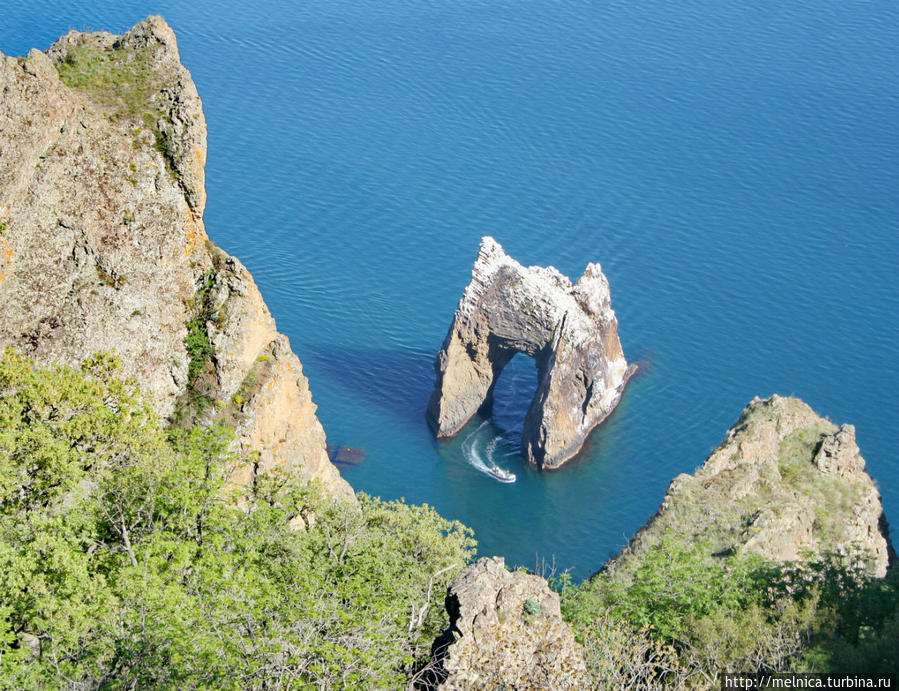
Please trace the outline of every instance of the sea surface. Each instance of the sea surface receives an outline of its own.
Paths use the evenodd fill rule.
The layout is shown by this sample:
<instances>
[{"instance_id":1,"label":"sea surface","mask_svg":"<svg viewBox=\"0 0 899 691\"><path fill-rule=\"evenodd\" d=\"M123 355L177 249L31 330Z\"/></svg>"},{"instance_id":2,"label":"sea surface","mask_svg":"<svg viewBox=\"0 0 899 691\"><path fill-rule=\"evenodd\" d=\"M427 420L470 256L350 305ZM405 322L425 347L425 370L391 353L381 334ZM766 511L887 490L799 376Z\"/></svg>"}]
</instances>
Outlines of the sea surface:
<instances>
[{"instance_id":1,"label":"sea surface","mask_svg":"<svg viewBox=\"0 0 899 691\"><path fill-rule=\"evenodd\" d=\"M835 421L853 423L870 472L879 482L888 518L899 526L899 270L899 5L888 0L774 1L392 0L223 1L5 0L0 15L0 50L11 55L44 48L68 29L123 31L150 13L162 13L177 32L183 61L197 82L209 124L207 228L212 238L250 268L282 330L301 359L330 442L365 449L364 463L344 472L356 490L428 505L475 528L482 554L504 554L510 563L589 576L654 513L671 478L699 466L754 395L795 394ZM542 474L525 466L516 451L519 427L537 382L533 362L520 354L501 377L494 419L476 420L453 441L436 442L423 415L433 383L433 365L484 234L490 234L524 264L551 264L576 280L589 261L599 261L608 277L626 356L649 365L629 386L617 412L591 436L581 457L557 473ZM519 475L516 484L500 484L477 469L491 460Z\"/></svg>"}]
</instances>

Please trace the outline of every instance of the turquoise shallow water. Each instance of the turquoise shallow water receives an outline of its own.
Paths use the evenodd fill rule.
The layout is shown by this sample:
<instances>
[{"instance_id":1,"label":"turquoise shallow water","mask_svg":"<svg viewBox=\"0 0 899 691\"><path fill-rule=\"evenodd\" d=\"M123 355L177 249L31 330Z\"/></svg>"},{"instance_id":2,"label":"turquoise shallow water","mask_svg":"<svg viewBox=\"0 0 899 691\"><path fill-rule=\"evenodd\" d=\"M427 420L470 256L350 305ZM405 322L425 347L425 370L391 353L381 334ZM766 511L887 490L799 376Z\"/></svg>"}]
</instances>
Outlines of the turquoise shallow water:
<instances>
[{"instance_id":1,"label":"turquoise shallow water","mask_svg":"<svg viewBox=\"0 0 899 691\"><path fill-rule=\"evenodd\" d=\"M366 448L365 462L344 474L357 490L429 504L475 527L482 550L531 567L540 558L585 577L619 549L656 508L670 479L699 465L753 396L793 392L836 421L854 423L870 472L879 481L888 518L899 519L899 480L894 423L899 408L899 185L899 8L890 2L727 3L723 2L424 1L253 3L12 0L0 20L0 50L13 55L45 47L68 28L122 31L150 12L162 13L178 32L182 57L197 82L210 121L207 226L214 240L244 260L304 364L330 442ZM519 355L503 375L493 422L477 421L451 443L435 443L425 424L424 409L433 381L432 367L483 234L493 235L524 264L552 264L576 279L588 261L600 261L610 281L625 354L651 364L630 386L617 413L593 435L579 459L558 473L542 475L524 467L514 451L516 432L536 382L533 364ZM491 450L520 480L503 486L471 467L468 458Z\"/></svg>"}]
</instances>

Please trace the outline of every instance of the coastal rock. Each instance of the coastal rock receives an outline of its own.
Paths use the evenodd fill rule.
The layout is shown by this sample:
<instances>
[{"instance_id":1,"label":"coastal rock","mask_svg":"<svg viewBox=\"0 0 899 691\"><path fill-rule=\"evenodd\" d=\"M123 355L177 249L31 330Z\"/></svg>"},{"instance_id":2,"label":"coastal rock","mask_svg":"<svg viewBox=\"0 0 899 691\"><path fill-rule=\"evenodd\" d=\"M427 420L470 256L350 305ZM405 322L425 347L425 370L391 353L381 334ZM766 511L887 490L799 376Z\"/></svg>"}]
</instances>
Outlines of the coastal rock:
<instances>
[{"instance_id":1,"label":"coastal rock","mask_svg":"<svg viewBox=\"0 0 899 691\"><path fill-rule=\"evenodd\" d=\"M438 437L449 437L459 432L472 416L490 405L496 381L506 364L520 351L534 358L538 369L538 388L526 416L522 437L522 453L528 461L543 469L556 469L578 452L590 431L613 411L633 370L626 362L617 333L617 320L611 306L609 284L599 264L591 263L575 285L553 267L524 267L507 255L492 237L483 237L470 281L459 303L452 324L435 362L436 384L428 405L428 419Z\"/></svg>"},{"instance_id":2,"label":"coastal rock","mask_svg":"<svg viewBox=\"0 0 899 691\"><path fill-rule=\"evenodd\" d=\"M607 571L627 574L639 561L641 556L668 531L696 542L707 542L715 554L750 552L778 561L795 561L833 551L860 560L871 575L884 577L892 554L888 530L876 484L867 473L851 425L838 426L816 414L808 405L796 398L775 395L766 399L753 399L717 449L693 475L682 474L673 480L656 515L642 528L622 554L605 566Z\"/></svg>"},{"instance_id":3,"label":"coastal rock","mask_svg":"<svg viewBox=\"0 0 899 691\"><path fill-rule=\"evenodd\" d=\"M502 558L481 558L455 576L449 585L446 606L451 621L449 629L433 645L439 664L439 688L443 691L470 691L478 689L553 690L578 690L590 687L581 647L576 641L569 626L562 620L558 595L552 592L543 578L522 572L508 572Z\"/></svg>"},{"instance_id":4,"label":"coastal rock","mask_svg":"<svg viewBox=\"0 0 899 691\"><path fill-rule=\"evenodd\" d=\"M86 43L101 49L115 59L130 60L135 69L127 76L145 80L137 96L146 96L148 102L142 105L142 124L147 127L152 126L161 136L159 140L167 142L162 152L167 164L177 173L177 181L194 213L201 217L206 205L205 168L207 148L207 128L200 97L188 70L181 64L176 37L170 26L159 16L151 16L121 36L105 32L82 33L73 30L59 39L48 49L47 54L55 64L64 63L75 50ZM139 104L131 102L132 109ZM150 120L144 114L154 116Z\"/></svg>"},{"instance_id":5,"label":"coastal rock","mask_svg":"<svg viewBox=\"0 0 899 691\"><path fill-rule=\"evenodd\" d=\"M121 358L123 375L136 377L159 415L173 419L227 419L236 429L235 445L247 459L234 478L246 482L257 472L279 467L322 481L334 495L352 500L354 493L327 458L324 437L301 365L277 327L247 269L209 241L202 216L205 205L206 124L196 87L180 60L174 33L160 17L149 17L123 35L70 32L44 53L34 49L24 59L0 55L0 322L0 346L15 345L41 363L75 364L99 351L112 351ZM188 337L211 345L201 356L187 348Z\"/></svg>"}]
</instances>

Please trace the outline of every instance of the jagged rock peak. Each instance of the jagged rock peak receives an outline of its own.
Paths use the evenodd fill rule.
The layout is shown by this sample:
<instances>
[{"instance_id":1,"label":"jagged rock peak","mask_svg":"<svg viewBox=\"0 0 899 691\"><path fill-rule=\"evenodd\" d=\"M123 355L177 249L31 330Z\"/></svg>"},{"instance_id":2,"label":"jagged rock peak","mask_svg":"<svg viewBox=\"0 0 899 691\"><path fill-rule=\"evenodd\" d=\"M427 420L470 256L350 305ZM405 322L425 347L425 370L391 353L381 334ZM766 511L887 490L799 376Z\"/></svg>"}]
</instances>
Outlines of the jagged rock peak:
<instances>
[{"instance_id":1,"label":"jagged rock peak","mask_svg":"<svg viewBox=\"0 0 899 691\"><path fill-rule=\"evenodd\" d=\"M475 413L489 407L496 382L503 368L518 351L534 357L538 370L538 388L525 420L521 451L528 461L544 469L557 468L579 451L588 433L614 409L633 370L626 362L617 333L617 320L611 306L610 287L598 263L590 263L576 285L553 267L522 267L491 236L482 239L470 282L464 290L446 338L435 362L436 384L428 405L428 419L439 438L455 435Z\"/></svg>"},{"instance_id":2,"label":"jagged rock peak","mask_svg":"<svg viewBox=\"0 0 899 691\"><path fill-rule=\"evenodd\" d=\"M57 67L77 69L79 60L104 58L115 65L111 71L126 76L129 81L123 90L127 95L123 104L102 91L109 83L92 85L87 79L73 79L98 105L121 118L123 109L131 115L138 114L146 127L154 127L155 142L162 151L167 164L175 173L193 212L202 217L206 202L205 179L205 164L207 153L207 127L199 95L189 72L181 63L175 33L161 16L150 16L120 36L105 32L86 33L71 31L48 48L47 54ZM137 103L137 99L143 97L145 102Z\"/></svg>"},{"instance_id":3,"label":"jagged rock peak","mask_svg":"<svg viewBox=\"0 0 899 691\"><path fill-rule=\"evenodd\" d=\"M774 395L766 399L754 398L728 433L724 441L692 475L682 474L673 480L656 515L638 533L623 553L605 567L611 572L627 573L645 552L669 530L692 541L707 542L715 555L748 551L778 561L796 561L828 552L840 553L862 561L871 575L884 576L893 552L877 486L865 470L852 425L839 426L817 415L809 406L797 398Z\"/></svg>"},{"instance_id":4,"label":"jagged rock peak","mask_svg":"<svg viewBox=\"0 0 899 691\"><path fill-rule=\"evenodd\" d=\"M325 439L301 364L276 325L251 275L241 263L215 246L208 238L202 216L205 200L206 125L201 103L190 74L180 62L175 35L160 17L149 17L124 34L69 32L46 51L31 50L26 58L0 57L0 347L14 345L42 364L76 364L102 350L119 355L124 375L135 377L161 417L228 421L235 429L235 447L247 460L235 473L236 481L249 481L255 473L277 468L323 482L334 495L353 500L353 492L326 456Z\"/></svg>"},{"instance_id":5,"label":"jagged rock peak","mask_svg":"<svg viewBox=\"0 0 899 691\"><path fill-rule=\"evenodd\" d=\"M561 617L558 595L550 589L545 579L522 571L508 572L502 557L480 559L460 572L450 583L446 600L446 609L450 616L450 626L432 647L439 664L433 675L442 691L470 691L492 688L505 688L523 691L552 689L557 691L589 689L582 648L576 641L570 628Z\"/></svg>"}]
</instances>

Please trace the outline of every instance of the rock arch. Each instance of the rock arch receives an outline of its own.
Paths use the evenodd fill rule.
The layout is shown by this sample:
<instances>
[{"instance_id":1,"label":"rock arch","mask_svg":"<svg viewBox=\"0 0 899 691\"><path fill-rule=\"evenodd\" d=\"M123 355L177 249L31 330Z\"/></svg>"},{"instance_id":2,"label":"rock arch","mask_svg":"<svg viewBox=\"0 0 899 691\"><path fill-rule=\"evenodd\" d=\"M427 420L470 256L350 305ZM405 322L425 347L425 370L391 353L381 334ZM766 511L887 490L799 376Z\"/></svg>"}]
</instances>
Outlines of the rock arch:
<instances>
[{"instance_id":1,"label":"rock arch","mask_svg":"<svg viewBox=\"0 0 899 691\"><path fill-rule=\"evenodd\" d=\"M617 333L617 321L611 306L609 286L599 264L591 263L575 285L553 267L521 267L492 237L483 237L470 281L456 309L454 320L435 362L436 383L428 405L427 418L438 437L453 437L490 398L501 371L518 351L534 357L538 370L538 388L526 416L522 437L522 452L527 460L541 468L553 470L578 453L590 431L613 411L633 370L626 362Z\"/></svg>"}]
</instances>

